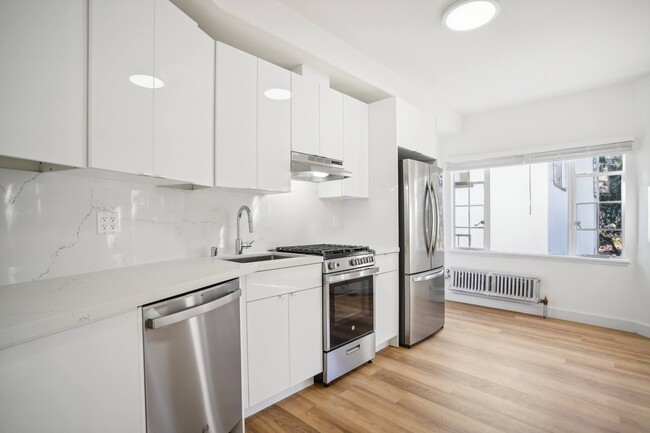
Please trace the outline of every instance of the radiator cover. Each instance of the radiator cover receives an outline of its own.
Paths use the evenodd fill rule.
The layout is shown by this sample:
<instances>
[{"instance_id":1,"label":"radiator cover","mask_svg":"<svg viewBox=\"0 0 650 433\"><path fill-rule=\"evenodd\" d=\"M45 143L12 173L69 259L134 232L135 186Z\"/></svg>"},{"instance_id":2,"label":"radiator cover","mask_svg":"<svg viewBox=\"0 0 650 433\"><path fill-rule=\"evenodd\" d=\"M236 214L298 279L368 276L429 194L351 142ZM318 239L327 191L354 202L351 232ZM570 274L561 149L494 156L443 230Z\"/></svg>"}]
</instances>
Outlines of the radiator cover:
<instances>
[{"instance_id":1,"label":"radiator cover","mask_svg":"<svg viewBox=\"0 0 650 433\"><path fill-rule=\"evenodd\" d=\"M449 290L477 295L523 302L530 302L537 303L539 300L540 278L536 277L508 274L467 269L449 268L451 284Z\"/></svg>"}]
</instances>

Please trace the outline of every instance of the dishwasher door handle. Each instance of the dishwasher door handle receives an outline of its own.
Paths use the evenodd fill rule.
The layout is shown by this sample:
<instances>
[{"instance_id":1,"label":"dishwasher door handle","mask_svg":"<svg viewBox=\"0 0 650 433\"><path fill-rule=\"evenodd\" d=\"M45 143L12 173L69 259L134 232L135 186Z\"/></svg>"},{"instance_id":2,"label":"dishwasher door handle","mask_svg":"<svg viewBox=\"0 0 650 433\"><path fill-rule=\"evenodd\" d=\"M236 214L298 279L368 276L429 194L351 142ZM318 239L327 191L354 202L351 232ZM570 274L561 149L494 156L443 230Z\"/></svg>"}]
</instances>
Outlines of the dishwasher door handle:
<instances>
[{"instance_id":1,"label":"dishwasher door handle","mask_svg":"<svg viewBox=\"0 0 650 433\"><path fill-rule=\"evenodd\" d=\"M145 326L150 329L156 329L183 321L206 313L222 307L240 298L242 293L241 289L237 289L237 290L227 295L215 300L208 302L204 304L154 319L146 319Z\"/></svg>"}]
</instances>

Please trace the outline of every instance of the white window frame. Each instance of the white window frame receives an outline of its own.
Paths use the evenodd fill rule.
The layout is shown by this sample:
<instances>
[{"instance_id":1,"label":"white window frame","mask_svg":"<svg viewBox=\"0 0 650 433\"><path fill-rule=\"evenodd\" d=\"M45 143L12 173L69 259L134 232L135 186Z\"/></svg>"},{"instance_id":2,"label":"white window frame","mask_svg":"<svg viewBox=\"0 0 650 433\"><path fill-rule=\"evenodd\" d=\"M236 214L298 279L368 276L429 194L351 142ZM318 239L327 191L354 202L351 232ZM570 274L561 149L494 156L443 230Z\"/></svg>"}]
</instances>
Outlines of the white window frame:
<instances>
[{"instance_id":1,"label":"white window frame","mask_svg":"<svg viewBox=\"0 0 650 433\"><path fill-rule=\"evenodd\" d=\"M452 249L456 250L479 251L490 251L490 236L488 228L490 223L489 219L490 217L489 191L490 187L489 168L482 168L484 177L483 178L484 193L483 202L483 219L484 223L483 230L483 248L463 247L457 247L456 222L456 208L457 210L455 190L456 190L454 173L449 174L451 178L449 183L452 185L451 196L451 200L452 204L451 209ZM458 205L460 206L465 207L465 205Z\"/></svg>"}]
</instances>

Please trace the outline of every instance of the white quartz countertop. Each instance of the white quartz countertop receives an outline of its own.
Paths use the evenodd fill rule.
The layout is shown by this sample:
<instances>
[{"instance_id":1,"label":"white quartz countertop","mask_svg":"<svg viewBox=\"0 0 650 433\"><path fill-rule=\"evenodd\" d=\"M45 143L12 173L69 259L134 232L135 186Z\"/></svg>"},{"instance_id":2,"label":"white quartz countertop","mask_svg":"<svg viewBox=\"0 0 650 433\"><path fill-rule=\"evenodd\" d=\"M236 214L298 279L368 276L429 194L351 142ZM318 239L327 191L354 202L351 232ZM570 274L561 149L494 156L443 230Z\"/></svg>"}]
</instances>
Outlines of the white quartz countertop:
<instances>
[{"instance_id":1,"label":"white quartz countertop","mask_svg":"<svg viewBox=\"0 0 650 433\"><path fill-rule=\"evenodd\" d=\"M176 260L30 282L0 286L0 349L132 310L140 306L258 271L321 263L322 257L282 254L291 257L282 259L247 263L230 262L219 258L206 257ZM264 255L258 253L244 256Z\"/></svg>"},{"instance_id":2,"label":"white quartz countertop","mask_svg":"<svg viewBox=\"0 0 650 433\"><path fill-rule=\"evenodd\" d=\"M393 253L399 253L400 248L396 246L390 247L392 246L380 246L374 247L370 246L375 252L376 255L390 254Z\"/></svg>"}]
</instances>

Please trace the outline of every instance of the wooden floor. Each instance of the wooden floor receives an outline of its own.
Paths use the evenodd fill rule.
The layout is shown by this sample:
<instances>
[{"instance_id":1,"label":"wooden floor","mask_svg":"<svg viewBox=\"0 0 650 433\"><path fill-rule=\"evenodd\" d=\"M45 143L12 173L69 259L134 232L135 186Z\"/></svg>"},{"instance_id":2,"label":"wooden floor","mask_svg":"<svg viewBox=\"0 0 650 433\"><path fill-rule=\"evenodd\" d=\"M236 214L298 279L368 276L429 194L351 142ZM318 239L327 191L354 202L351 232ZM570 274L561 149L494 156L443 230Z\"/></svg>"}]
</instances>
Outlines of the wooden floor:
<instances>
[{"instance_id":1,"label":"wooden floor","mask_svg":"<svg viewBox=\"0 0 650 433\"><path fill-rule=\"evenodd\" d=\"M627 333L539 317L448 302L445 329L411 349L389 347L378 353L373 363L364 365L326 388L321 385L312 386L247 419L247 432L514 432L650 432L650 339Z\"/></svg>"}]
</instances>

